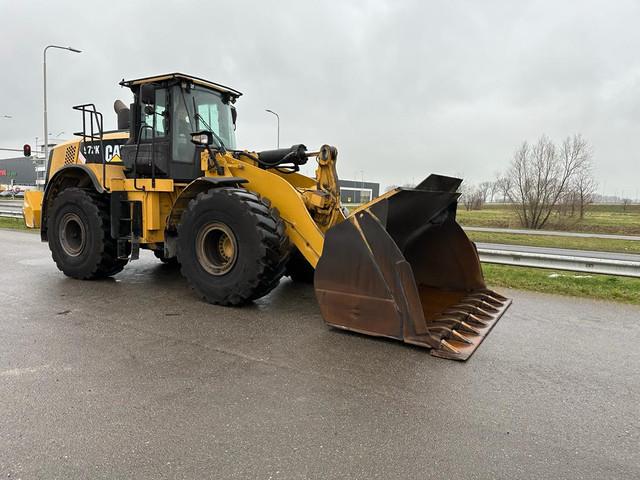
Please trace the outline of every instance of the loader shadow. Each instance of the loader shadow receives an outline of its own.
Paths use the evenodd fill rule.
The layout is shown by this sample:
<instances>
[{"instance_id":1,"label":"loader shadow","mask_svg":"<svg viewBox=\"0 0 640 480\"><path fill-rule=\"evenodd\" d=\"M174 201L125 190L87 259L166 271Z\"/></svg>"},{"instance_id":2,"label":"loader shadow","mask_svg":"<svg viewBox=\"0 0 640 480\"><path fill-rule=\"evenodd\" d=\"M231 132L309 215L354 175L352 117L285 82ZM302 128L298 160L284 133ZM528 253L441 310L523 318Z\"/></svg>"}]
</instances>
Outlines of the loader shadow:
<instances>
[{"instance_id":1,"label":"loader shadow","mask_svg":"<svg viewBox=\"0 0 640 480\"><path fill-rule=\"evenodd\" d=\"M128 288L136 285L145 291L152 289L152 295L157 295L159 299L165 297L170 289L175 297L192 304L201 304L217 315L220 309L230 309L245 316L249 322L253 318L266 324L275 320L281 325L286 323L292 330L303 326L325 331L329 336L328 341L342 343L359 348L374 344L376 349L381 345L387 345L395 351L428 353L429 349L405 343L396 339L368 335L327 325L322 317L312 284L298 283L284 276L278 286L267 295L250 303L236 307L222 307L209 304L200 298L198 294L192 290L187 281L180 273L180 264L167 264L152 259L130 266L114 278L103 279L97 281L112 284L118 283L122 287ZM238 326L239 331L246 327L239 321ZM173 313L163 316L181 316Z\"/></svg>"},{"instance_id":2,"label":"loader shadow","mask_svg":"<svg viewBox=\"0 0 640 480\"><path fill-rule=\"evenodd\" d=\"M230 308L237 312L243 311L253 315L261 313L281 317L280 313L284 312L298 316L298 321L305 319L309 316L321 318L319 308L316 301L313 285L294 282L287 277L283 277L278 286L268 294L247 304L236 307L222 307L211 305L212 308ZM124 271L115 278L124 284L132 283L145 284L147 288L152 288L157 291L157 295L165 295L167 289L174 291L178 289L185 294L184 299L208 305L190 286L188 280L181 275L179 264L165 264L153 259L141 263Z\"/></svg>"}]
</instances>

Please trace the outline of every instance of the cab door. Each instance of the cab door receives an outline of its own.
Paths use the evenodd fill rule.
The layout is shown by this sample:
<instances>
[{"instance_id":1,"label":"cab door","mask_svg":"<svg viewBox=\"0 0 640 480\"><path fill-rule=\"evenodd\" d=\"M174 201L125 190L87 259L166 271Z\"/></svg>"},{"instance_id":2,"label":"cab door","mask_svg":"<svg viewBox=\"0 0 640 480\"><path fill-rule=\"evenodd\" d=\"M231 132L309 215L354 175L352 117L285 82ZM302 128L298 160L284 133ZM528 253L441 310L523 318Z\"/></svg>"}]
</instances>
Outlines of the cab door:
<instances>
[{"instance_id":1,"label":"cab door","mask_svg":"<svg viewBox=\"0 0 640 480\"><path fill-rule=\"evenodd\" d=\"M170 100L167 87L156 85L153 91L153 103L144 103L142 98L138 109L140 116L140 123L136 122L137 138L139 145L135 162L135 171L137 176L147 177L152 176L162 178L170 177L170 125L169 110Z\"/></svg>"},{"instance_id":2,"label":"cab door","mask_svg":"<svg viewBox=\"0 0 640 480\"><path fill-rule=\"evenodd\" d=\"M202 176L202 172L199 159L200 158L199 151L191 141L191 135L195 130L193 106L190 93L180 85L171 87L172 111L170 116L172 120L171 139L171 168L172 178L183 181L189 181Z\"/></svg>"}]
</instances>

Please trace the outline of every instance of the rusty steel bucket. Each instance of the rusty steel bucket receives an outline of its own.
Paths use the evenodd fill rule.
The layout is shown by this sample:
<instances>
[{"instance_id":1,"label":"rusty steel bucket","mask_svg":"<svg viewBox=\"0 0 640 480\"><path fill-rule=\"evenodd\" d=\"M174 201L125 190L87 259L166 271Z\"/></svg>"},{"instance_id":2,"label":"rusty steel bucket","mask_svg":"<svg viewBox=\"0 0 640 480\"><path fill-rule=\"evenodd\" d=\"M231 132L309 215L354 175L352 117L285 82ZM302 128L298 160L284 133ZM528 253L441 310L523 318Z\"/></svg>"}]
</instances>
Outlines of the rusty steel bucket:
<instances>
[{"instance_id":1,"label":"rusty steel bucket","mask_svg":"<svg viewBox=\"0 0 640 480\"><path fill-rule=\"evenodd\" d=\"M429 348L434 356L464 361L470 357L510 305L510 300L488 289L485 284L477 251L455 219L461 179L431 175L414 189L398 188L353 212L345 221L333 227L326 233L323 252L316 268L314 282L316 294L324 320L331 326L370 335L386 337Z\"/></svg>"}]
</instances>

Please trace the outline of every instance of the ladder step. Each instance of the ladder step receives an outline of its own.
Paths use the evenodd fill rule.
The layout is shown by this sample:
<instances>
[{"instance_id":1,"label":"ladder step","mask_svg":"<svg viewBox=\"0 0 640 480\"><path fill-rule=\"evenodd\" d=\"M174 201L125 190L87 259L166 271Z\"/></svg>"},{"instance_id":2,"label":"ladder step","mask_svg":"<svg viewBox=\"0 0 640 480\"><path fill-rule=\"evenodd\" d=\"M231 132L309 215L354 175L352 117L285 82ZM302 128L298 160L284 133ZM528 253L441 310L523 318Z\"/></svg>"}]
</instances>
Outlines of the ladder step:
<instances>
[{"instance_id":1,"label":"ladder step","mask_svg":"<svg viewBox=\"0 0 640 480\"><path fill-rule=\"evenodd\" d=\"M137 260L139 259L139 255L140 245L138 239L135 239L135 240L131 242L131 252L130 259L133 260Z\"/></svg>"},{"instance_id":2,"label":"ladder step","mask_svg":"<svg viewBox=\"0 0 640 480\"><path fill-rule=\"evenodd\" d=\"M138 200L127 200L123 192L113 192L111 198L111 205L112 217L111 232L112 236L117 242L117 252L118 258L123 259L129 258L133 260L139 259L140 241L142 234L142 202Z\"/></svg>"}]
</instances>

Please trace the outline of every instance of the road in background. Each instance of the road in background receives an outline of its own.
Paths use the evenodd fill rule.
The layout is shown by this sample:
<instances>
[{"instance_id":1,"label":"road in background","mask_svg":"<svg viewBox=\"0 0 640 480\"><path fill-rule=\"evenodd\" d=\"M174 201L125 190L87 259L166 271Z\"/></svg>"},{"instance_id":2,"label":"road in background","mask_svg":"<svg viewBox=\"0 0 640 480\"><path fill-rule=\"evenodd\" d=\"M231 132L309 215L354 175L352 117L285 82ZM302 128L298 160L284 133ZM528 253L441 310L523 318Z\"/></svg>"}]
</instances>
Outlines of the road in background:
<instances>
[{"instance_id":1,"label":"road in background","mask_svg":"<svg viewBox=\"0 0 640 480\"><path fill-rule=\"evenodd\" d=\"M488 227L477 227L463 226L464 231L471 231L493 233L516 234L530 235L549 236L574 237L585 238L594 238L612 240L617 240L640 241L640 236L628 235L606 234L578 232L571 232L544 230L516 229L512 229Z\"/></svg>"},{"instance_id":2,"label":"road in background","mask_svg":"<svg viewBox=\"0 0 640 480\"><path fill-rule=\"evenodd\" d=\"M82 282L65 278L55 267L45 245L33 234L0 230L0 304L0 477L5 478L378 478L437 479L530 478L640 478L640 348L640 307L513 291L514 304L466 364L431 357L426 350L331 329L324 326L311 288L284 281L270 296L244 308L220 308L199 301L176 271L145 253L113 280Z\"/></svg>"},{"instance_id":3,"label":"road in background","mask_svg":"<svg viewBox=\"0 0 640 480\"><path fill-rule=\"evenodd\" d=\"M629 262L636 262L640 263L640 254L630 254L611 252L601 252L584 250L566 249L543 247L538 247L490 243L476 242L477 249L503 250L505 251L552 255L571 257L593 258L620 261Z\"/></svg>"}]
</instances>

